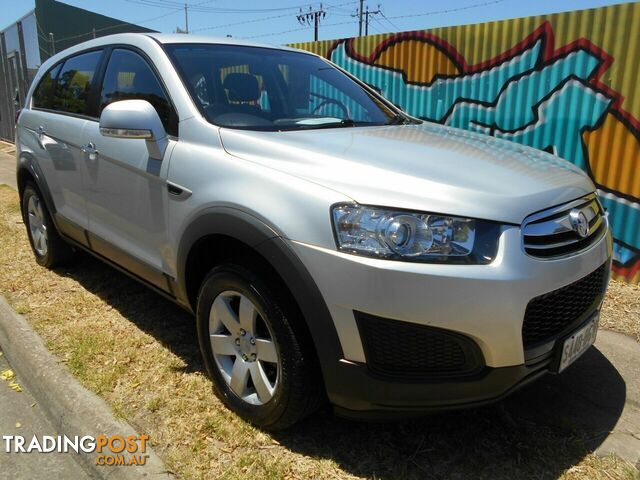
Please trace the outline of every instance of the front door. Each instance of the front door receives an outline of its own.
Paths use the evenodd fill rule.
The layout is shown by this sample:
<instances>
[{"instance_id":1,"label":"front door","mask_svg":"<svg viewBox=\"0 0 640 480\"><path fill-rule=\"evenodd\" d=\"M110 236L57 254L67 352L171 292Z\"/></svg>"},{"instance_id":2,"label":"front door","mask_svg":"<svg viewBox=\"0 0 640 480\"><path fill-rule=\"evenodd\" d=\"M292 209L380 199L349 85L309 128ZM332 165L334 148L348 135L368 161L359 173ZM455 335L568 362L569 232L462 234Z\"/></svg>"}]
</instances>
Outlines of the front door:
<instances>
[{"instance_id":1,"label":"front door","mask_svg":"<svg viewBox=\"0 0 640 480\"><path fill-rule=\"evenodd\" d=\"M168 285L163 275L163 255L167 242L167 208L168 196L166 180L168 168L168 158L176 141L171 140L162 161L150 159L145 140L112 138L101 136L98 123L88 122L83 133L85 145L90 152L88 156L85 188L89 218L89 232L92 248L137 275L163 289ZM173 112L167 97L156 75L144 58L132 50L117 48L111 52L106 69L100 95L100 111L111 102L130 99L143 99L153 104L170 134Z\"/></svg>"}]
</instances>

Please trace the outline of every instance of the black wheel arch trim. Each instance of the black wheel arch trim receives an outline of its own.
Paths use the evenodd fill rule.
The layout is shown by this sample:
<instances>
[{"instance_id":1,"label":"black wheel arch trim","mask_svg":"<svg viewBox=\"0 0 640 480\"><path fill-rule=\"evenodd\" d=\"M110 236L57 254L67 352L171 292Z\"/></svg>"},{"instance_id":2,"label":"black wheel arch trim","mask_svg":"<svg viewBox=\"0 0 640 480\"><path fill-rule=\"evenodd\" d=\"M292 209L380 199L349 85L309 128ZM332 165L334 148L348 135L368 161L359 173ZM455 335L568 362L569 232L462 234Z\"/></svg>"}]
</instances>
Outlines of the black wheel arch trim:
<instances>
[{"instance_id":1,"label":"black wheel arch trim","mask_svg":"<svg viewBox=\"0 0 640 480\"><path fill-rule=\"evenodd\" d=\"M17 185L21 196L24 186L20 181L22 173L26 172L33 178L42 196L46 206L55 224L55 216L56 210L50 190L47 184L43 173L34 157L29 152L24 152L19 155L16 174Z\"/></svg>"},{"instance_id":2,"label":"black wheel arch trim","mask_svg":"<svg viewBox=\"0 0 640 480\"><path fill-rule=\"evenodd\" d=\"M285 239L277 231L255 216L237 208L229 207L210 207L197 216L183 232L178 250L177 261L176 297L189 304L186 285L186 270L189 253L199 240L209 235L225 235L241 242L252 248L268 262L280 276L293 296L301 312L315 347L329 398L338 384L339 361L343 356L342 348L328 308L312 276Z\"/></svg>"}]
</instances>

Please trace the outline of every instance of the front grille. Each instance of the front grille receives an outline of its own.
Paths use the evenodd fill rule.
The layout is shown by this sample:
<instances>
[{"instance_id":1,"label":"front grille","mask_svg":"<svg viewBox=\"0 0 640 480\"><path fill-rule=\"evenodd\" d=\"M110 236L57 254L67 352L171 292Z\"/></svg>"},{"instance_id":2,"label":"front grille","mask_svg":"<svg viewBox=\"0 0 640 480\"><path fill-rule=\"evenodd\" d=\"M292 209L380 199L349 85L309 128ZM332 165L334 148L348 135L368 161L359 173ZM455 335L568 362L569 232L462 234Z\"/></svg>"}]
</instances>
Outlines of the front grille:
<instances>
[{"instance_id":1,"label":"front grille","mask_svg":"<svg viewBox=\"0 0 640 480\"><path fill-rule=\"evenodd\" d=\"M524 249L529 255L540 258L555 258L576 253L587 248L599 240L607 230L607 223L601 207L595 195L591 194L575 201L534 214L526 218L522 226ZM580 235L575 219L581 217L589 224L585 235Z\"/></svg>"},{"instance_id":2,"label":"front grille","mask_svg":"<svg viewBox=\"0 0 640 480\"><path fill-rule=\"evenodd\" d=\"M432 378L467 376L477 373L483 368L483 357L477 345L470 339L462 335L447 330L377 317L359 312L355 312L357 323L364 349L368 368L372 373L392 379L425 380Z\"/></svg>"},{"instance_id":3,"label":"front grille","mask_svg":"<svg viewBox=\"0 0 640 480\"><path fill-rule=\"evenodd\" d=\"M595 310L602 299L605 292L608 279L608 271L606 263L589 275L569 285L532 299L527 306L524 319L522 333L525 350L539 344L552 340L569 329L574 327L589 314Z\"/></svg>"}]
</instances>

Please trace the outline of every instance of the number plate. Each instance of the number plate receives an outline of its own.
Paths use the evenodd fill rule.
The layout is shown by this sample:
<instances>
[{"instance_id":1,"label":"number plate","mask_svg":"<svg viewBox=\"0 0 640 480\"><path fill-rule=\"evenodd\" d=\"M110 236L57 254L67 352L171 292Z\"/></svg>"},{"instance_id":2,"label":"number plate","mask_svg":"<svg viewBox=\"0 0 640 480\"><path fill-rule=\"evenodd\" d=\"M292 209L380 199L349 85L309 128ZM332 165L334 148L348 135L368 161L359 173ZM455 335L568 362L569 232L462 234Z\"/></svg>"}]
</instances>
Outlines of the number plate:
<instances>
[{"instance_id":1,"label":"number plate","mask_svg":"<svg viewBox=\"0 0 640 480\"><path fill-rule=\"evenodd\" d=\"M597 334L599 319L599 312L597 312L586 325L566 339L563 344L561 357L558 372L560 373L576 360L595 342Z\"/></svg>"}]
</instances>

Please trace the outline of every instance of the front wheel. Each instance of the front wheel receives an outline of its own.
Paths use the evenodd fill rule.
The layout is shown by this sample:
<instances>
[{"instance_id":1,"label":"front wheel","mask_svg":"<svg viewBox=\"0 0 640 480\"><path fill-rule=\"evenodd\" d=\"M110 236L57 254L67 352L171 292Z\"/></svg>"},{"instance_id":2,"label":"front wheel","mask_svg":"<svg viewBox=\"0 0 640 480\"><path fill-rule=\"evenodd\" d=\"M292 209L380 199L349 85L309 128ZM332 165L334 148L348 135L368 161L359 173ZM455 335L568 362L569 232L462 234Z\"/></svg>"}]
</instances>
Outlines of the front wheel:
<instances>
[{"instance_id":1,"label":"front wheel","mask_svg":"<svg viewBox=\"0 0 640 480\"><path fill-rule=\"evenodd\" d=\"M206 368L213 382L215 392L226 406L254 425L269 430L278 430L288 427L311 412L318 405L321 394L320 380L314 371L312 359L295 334L291 321L295 311L280 291L271 287L256 274L241 266L229 264L214 268L205 279L199 293L197 311L198 334L200 346Z\"/></svg>"}]
</instances>

